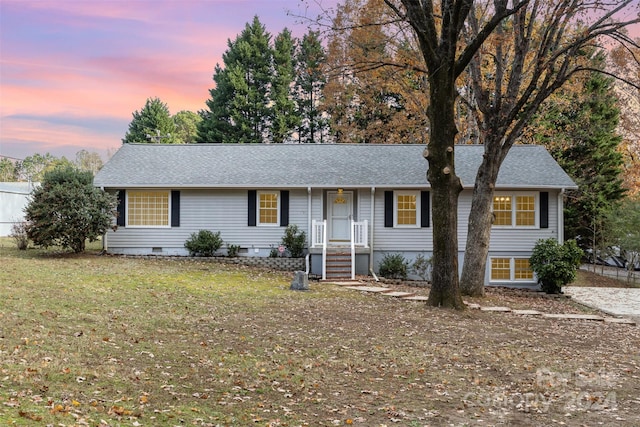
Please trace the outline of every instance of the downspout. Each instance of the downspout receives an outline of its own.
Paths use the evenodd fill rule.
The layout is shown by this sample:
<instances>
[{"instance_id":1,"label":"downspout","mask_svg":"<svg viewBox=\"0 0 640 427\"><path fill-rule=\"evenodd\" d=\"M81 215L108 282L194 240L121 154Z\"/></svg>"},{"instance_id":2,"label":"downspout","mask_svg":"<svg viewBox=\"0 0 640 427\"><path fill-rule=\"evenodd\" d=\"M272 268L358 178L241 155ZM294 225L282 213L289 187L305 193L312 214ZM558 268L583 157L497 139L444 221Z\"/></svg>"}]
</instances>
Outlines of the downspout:
<instances>
[{"instance_id":1,"label":"downspout","mask_svg":"<svg viewBox=\"0 0 640 427\"><path fill-rule=\"evenodd\" d=\"M559 244L564 244L564 200L565 188L562 188L558 195L558 209L557 213L558 217L558 237L557 239Z\"/></svg>"},{"instance_id":2,"label":"downspout","mask_svg":"<svg viewBox=\"0 0 640 427\"><path fill-rule=\"evenodd\" d=\"M373 277L378 281L378 279L374 272L374 228L375 210L375 187L371 187L371 192L370 199L371 197L370 206L370 229L368 234L369 236L369 270Z\"/></svg>"},{"instance_id":3,"label":"downspout","mask_svg":"<svg viewBox=\"0 0 640 427\"><path fill-rule=\"evenodd\" d=\"M307 248L309 249L311 246L312 232L313 234L312 225L312 214L311 210L312 208L311 191L311 187L307 187L308 199L308 205L307 209L308 213L307 238ZM305 257L306 271L307 277L310 272L310 260L311 256L309 251Z\"/></svg>"},{"instance_id":4,"label":"downspout","mask_svg":"<svg viewBox=\"0 0 640 427\"><path fill-rule=\"evenodd\" d=\"M308 243L308 247L312 246L311 245L311 240L312 222L312 214L311 210L312 208L311 191L312 191L311 187L307 187L308 199L308 204L307 208L308 216L308 223L307 227L308 233L307 232Z\"/></svg>"}]
</instances>

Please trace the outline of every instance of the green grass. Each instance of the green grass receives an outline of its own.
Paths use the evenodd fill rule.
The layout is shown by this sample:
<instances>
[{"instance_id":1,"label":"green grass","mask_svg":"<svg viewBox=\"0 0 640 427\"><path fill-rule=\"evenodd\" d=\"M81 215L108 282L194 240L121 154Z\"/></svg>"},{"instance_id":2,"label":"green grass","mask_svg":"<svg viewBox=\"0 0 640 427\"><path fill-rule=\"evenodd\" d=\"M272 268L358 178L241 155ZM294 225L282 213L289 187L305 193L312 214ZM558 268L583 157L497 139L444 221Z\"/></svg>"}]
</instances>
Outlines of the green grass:
<instances>
[{"instance_id":1,"label":"green grass","mask_svg":"<svg viewBox=\"0 0 640 427\"><path fill-rule=\"evenodd\" d=\"M159 261L98 255L99 245L82 255L64 254L57 249L17 251L6 238L0 243L0 425L108 426L190 426L459 425L508 421L522 425L542 425L558 419L570 424L593 424L596 420L623 426L637 425L638 341L637 327L578 322L559 322L472 311L461 313L429 308L421 304L314 283L310 292L289 291L291 274L184 260ZM602 370L615 376L615 389L620 406L615 412L567 411L559 400L550 413L523 412L513 405L503 409L473 406L464 399L470 392L479 397L537 391L536 371L542 368L567 375L580 368L594 374Z\"/></svg>"}]
</instances>

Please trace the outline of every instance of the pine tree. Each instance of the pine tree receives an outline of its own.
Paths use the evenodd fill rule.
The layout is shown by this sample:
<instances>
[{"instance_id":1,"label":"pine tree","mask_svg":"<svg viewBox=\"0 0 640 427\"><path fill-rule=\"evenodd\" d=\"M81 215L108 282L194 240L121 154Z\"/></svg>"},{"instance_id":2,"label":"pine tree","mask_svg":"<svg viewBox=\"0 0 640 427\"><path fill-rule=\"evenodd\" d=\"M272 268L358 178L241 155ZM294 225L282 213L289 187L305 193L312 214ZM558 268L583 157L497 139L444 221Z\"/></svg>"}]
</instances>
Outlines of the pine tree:
<instances>
[{"instance_id":1,"label":"pine tree","mask_svg":"<svg viewBox=\"0 0 640 427\"><path fill-rule=\"evenodd\" d=\"M267 135L271 110L269 92L271 86L273 51L270 45L271 36L260 22L256 15L251 24L247 24L242 32L234 41L228 40L228 49L223 55L224 68L217 64L213 78L217 86L210 90L211 98L206 101L208 110L199 112L203 119L198 128L199 142L244 143L259 143L264 141Z\"/></svg>"},{"instance_id":2,"label":"pine tree","mask_svg":"<svg viewBox=\"0 0 640 427\"><path fill-rule=\"evenodd\" d=\"M619 121L619 111L617 107L612 78L593 71L577 88L564 90L550 101L538 116L535 128L537 141L545 145L552 155L579 186L578 190L568 192L565 208L565 238L577 238L583 247L592 247L594 233L599 231L597 224L605 218L607 212L617 204L624 196L622 182L623 159L617 148L623 139L616 132ZM600 58L600 63L605 62Z\"/></svg>"},{"instance_id":3,"label":"pine tree","mask_svg":"<svg viewBox=\"0 0 640 427\"><path fill-rule=\"evenodd\" d=\"M274 64L274 73L270 93L272 103L271 132L272 142L277 143L285 142L291 135L300 122L300 117L296 109L296 105L291 95L292 84L294 80L295 66L294 60L295 44L295 40L292 36L289 30L285 28L275 39L273 60Z\"/></svg>"},{"instance_id":4,"label":"pine tree","mask_svg":"<svg viewBox=\"0 0 640 427\"><path fill-rule=\"evenodd\" d=\"M296 56L297 74L295 95L297 99L298 113L301 119L298 131L300 142L309 143L322 142L323 136L326 132L328 127L327 121L322 118L322 111L318 108L322 97L322 92L326 83L325 62L326 54L319 38L319 33L311 31L303 36Z\"/></svg>"},{"instance_id":5,"label":"pine tree","mask_svg":"<svg viewBox=\"0 0 640 427\"><path fill-rule=\"evenodd\" d=\"M156 97L147 99L144 107L139 111L135 111L127 132L122 140L123 143L175 143L175 125L168 108L166 104Z\"/></svg>"}]
</instances>

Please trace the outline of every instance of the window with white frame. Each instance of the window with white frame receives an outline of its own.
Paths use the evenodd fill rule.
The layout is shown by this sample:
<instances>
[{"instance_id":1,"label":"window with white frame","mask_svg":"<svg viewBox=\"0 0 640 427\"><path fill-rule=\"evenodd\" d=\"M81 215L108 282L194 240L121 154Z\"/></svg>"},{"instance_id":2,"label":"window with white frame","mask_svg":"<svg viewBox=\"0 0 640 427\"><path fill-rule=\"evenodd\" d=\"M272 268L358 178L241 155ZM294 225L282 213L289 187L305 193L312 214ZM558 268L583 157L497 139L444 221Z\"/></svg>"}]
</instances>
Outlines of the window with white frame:
<instances>
[{"instance_id":1,"label":"window with white frame","mask_svg":"<svg viewBox=\"0 0 640 427\"><path fill-rule=\"evenodd\" d=\"M493 198L493 204L494 226L503 227L536 227L536 220L537 202L535 193L521 193L517 194L501 193L496 193Z\"/></svg>"},{"instance_id":2,"label":"window with white frame","mask_svg":"<svg viewBox=\"0 0 640 427\"><path fill-rule=\"evenodd\" d=\"M127 193L127 227L170 227L170 196L169 191L157 190L129 190Z\"/></svg>"},{"instance_id":3,"label":"window with white frame","mask_svg":"<svg viewBox=\"0 0 640 427\"><path fill-rule=\"evenodd\" d=\"M534 274L530 267L528 258L493 257L495 258L491 258L490 267L490 281L507 281L511 282L524 281L531 282L534 278Z\"/></svg>"},{"instance_id":4,"label":"window with white frame","mask_svg":"<svg viewBox=\"0 0 640 427\"><path fill-rule=\"evenodd\" d=\"M278 225L279 213L279 192L257 192L258 202L258 225Z\"/></svg>"},{"instance_id":5,"label":"window with white frame","mask_svg":"<svg viewBox=\"0 0 640 427\"><path fill-rule=\"evenodd\" d=\"M419 218L418 212L419 200L419 191L395 191L395 225L398 227L417 227L421 224L417 223Z\"/></svg>"}]
</instances>

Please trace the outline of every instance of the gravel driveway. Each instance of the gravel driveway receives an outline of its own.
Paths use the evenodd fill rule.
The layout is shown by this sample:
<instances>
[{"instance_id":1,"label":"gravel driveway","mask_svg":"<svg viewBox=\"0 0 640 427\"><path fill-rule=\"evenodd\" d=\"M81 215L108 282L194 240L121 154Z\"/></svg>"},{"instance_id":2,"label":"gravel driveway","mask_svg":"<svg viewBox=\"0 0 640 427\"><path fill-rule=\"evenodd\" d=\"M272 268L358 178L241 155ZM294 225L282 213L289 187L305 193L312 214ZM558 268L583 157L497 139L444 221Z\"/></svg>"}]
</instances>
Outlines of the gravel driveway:
<instances>
[{"instance_id":1,"label":"gravel driveway","mask_svg":"<svg viewBox=\"0 0 640 427\"><path fill-rule=\"evenodd\" d=\"M618 288L596 287L577 287L567 286L563 288L563 292L569 295L575 300L585 305L599 309L612 315L635 318L633 320L640 320L640 288Z\"/></svg>"}]
</instances>

